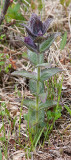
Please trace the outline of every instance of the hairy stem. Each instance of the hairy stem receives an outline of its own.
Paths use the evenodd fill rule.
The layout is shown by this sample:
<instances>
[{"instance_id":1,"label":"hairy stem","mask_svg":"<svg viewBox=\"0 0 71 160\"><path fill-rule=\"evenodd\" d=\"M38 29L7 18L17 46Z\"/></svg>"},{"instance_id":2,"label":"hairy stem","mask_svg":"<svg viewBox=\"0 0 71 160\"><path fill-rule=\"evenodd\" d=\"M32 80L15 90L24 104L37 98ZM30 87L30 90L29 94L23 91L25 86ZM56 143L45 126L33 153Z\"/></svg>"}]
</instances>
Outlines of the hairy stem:
<instances>
[{"instance_id":1,"label":"hairy stem","mask_svg":"<svg viewBox=\"0 0 71 160\"><path fill-rule=\"evenodd\" d=\"M40 84L40 77L41 71L39 66L37 69L37 89L36 102L36 121L38 124L39 115L39 111L38 113L39 107L39 96ZM39 63L39 53L38 55L38 65ZM38 126L38 125L37 124L37 126Z\"/></svg>"},{"instance_id":2,"label":"hairy stem","mask_svg":"<svg viewBox=\"0 0 71 160\"><path fill-rule=\"evenodd\" d=\"M37 90L36 103L36 110L38 111L39 98L39 91L40 87L39 89L39 84L40 80L39 82L40 78L40 68L39 66L37 70L38 74L37 72L38 76L37 85Z\"/></svg>"}]
</instances>

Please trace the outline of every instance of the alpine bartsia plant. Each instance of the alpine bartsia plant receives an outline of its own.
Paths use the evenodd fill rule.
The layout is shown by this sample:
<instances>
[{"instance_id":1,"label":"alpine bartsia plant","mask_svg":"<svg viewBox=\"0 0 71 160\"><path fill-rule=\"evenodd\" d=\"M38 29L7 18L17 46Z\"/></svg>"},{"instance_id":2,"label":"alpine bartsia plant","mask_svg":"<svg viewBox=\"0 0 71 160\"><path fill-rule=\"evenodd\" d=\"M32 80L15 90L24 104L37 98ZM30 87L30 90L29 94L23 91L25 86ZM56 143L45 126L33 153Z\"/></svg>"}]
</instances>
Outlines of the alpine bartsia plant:
<instances>
[{"instance_id":1,"label":"alpine bartsia plant","mask_svg":"<svg viewBox=\"0 0 71 160\"><path fill-rule=\"evenodd\" d=\"M16 71L11 74L15 76L20 76L25 77L30 79L29 81L29 85L30 91L34 96L34 100L27 98L29 99L24 99L24 105L25 105L29 108L28 110L28 114L25 115L25 119L27 120L29 135L36 135L40 137L41 137L43 131L46 126L45 119L45 110L48 109L48 108L56 105L56 102L51 100L47 100L47 94L48 94L45 89L44 81L48 80L51 77L57 73L63 71L59 68L50 68L50 66L48 63L44 63L44 52L51 46L55 39L58 35L58 33L54 33L51 35L47 33L47 31L49 27L51 22L52 22L53 18L49 18L45 21L42 23L41 19L37 15L33 13L27 25L23 23L24 24L20 24L25 27L27 34L23 41L23 38L22 40L29 50L28 51L28 58L34 67L38 71L32 73L28 71L28 72L24 70L20 71ZM34 141L35 142L33 142L35 146L37 145L36 141L35 143L36 137ZM46 36L45 34L46 32ZM43 68L44 66L44 70Z\"/></svg>"}]
</instances>

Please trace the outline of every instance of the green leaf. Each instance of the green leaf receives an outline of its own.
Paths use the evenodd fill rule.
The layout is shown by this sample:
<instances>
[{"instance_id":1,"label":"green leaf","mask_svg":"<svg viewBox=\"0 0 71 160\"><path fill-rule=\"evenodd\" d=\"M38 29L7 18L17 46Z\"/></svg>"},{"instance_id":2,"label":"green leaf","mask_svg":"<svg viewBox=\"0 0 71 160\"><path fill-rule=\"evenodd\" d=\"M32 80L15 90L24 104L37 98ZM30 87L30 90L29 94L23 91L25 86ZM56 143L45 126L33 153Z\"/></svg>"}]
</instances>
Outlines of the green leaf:
<instances>
[{"instance_id":1,"label":"green leaf","mask_svg":"<svg viewBox=\"0 0 71 160\"><path fill-rule=\"evenodd\" d=\"M8 8L8 11L6 16L7 20L9 16L10 20L13 19L19 20L23 20L24 18L21 13L20 10L20 4L19 3L15 4L14 3L11 5L12 6Z\"/></svg>"},{"instance_id":2,"label":"green leaf","mask_svg":"<svg viewBox=\"0 0 71 160\"><path fill-rule=\"evenodd\" d=\"M55 122L57 120L61 117L61 113L57 112L55 114Z\"/></svg>"},{"instance_id":3,"label":"green leaf","mask_svg":"<svg viewBox=\"0 0 71 160\"><path fill-rule=\"evenodd\" d=\"M17 119L17 115L13 120L13 127L14 127Z\"/></svg>"},{"instance_id":4,"label":"green leaf","mask_svg":"<svg viewBox=\"0 0 71 160\"><path fill-rule=\"evenodd\" d=\"M43 93L39 94L39 95L41 102L45 103L47 98L47 93Z\"/></svg>"},{"instance_id":5,"label":"green leaf","mask_svg":"<svg viewBox=\"0 0 71 160\"><path fill-rule=\"evenodd\" d=\"M0 147L0 160L2 160L2 156L1 149Z\"/></svg>"},{"instance_id":6,"label":"green leaf","mask_svg":"<svg viewBox=\"0 0 71 160\"><path fill-rule=\"evenodd\" d=\"M63 6L65 1L65 0L60 0L60 2Z\"/></svg>"},{"instance_id":7,"label":"green leaf","mask_svg":"<svg viewBox=\"0 0 71 160\"><path fill-rule=\"evenodd\" d=\"M71 109L66 105L64 106L69 113L71 117Z\"/></svg>"},{"instance_id":8,"label":"green leaf","mask_svg":"<svg viewBox=\"0 0 71 160\"><path fill-rule=\"evenodd\" d=\"M60 0L60 2L64 7L64 3L66 7L68 7L71 1L71 0Z\"/></svg>"},{"instance_id":9,"label":"green leaf","mask_svg":"<svg viewBox=\"0 0 71 160\"><path fill-rule=\"evenodd\" d=\"M29 86L31 93L36 94L37 90L37 82L34 80L30 80L29 82ZM40 90L39 88L39 93L43 93L44 91L44 84L40 82L40 87L39 85Z\"/></svg>"},{"instance_id":10,"label":"green leaf","mask_svg":"<svg viewBox=\"0 0 71 160\"><path fill-rule=\"evenodd\" d=\"M7 115L6 114L5 111L0 111L0 115L3 116Z\"/></svg>"},{"instance_id":11,"label":"green leaf","mask_svg":"<svg viewBox=\"0 0 71 160\"><path fill-rule=\"evenodd\" d=\"M43 5L44 2L41 0L39 0L38 3L38 10L41 11L42 11L43 7L44 3Z\"/></svg>"},{"instance_id":12,"label":"green leaf","mask_svg":"<svg viewBox=\"0 0 71 160\"><path fill-rule=\"evenodd\" d=\"M47 63L43 63L41 64L37 64L36 67L41 67L50 68L51 64Z\"/></svg>"},{"instance_id":13,"label":"green leaf","mask_svg":"<svg viewBox=\"0 0 71 160\"><path fill-rule=\"evenodd\" d=\"M2 66L6 63L3 61L2 61L0 62L0 66Z\"/></svg>"},{"instance_id":14,"label":"green leaf","mask_svg":"<svg viewBox=\"0 0 71 160\"><path fill-rule=\"evenodd\" d=\"M0 60L1 58L2 57L5 55L3 53L0 53Z\"/></svg>"},{"instance_id":15,"label":"green leaf","mask_svg":"<svg viewBox=\"0 0 71 160\"><path fill-rule=\"evenodd\" d=\"M43 125L43 128L39 129L36 135L35 136L34 140L33 141L34 146L36 147L40 139L45 127Z\"/></svg>"},{"instance_id":16,"label":"green leaf","mask_svg":"<svg viewBox=\"0 0 71 160\"><path fill-rule=\"evenodd\" d=\"M36 103L35 101L28 99L24 99L23 104L29 108L31 108L35 109Z\"/></svg>"},{"instance_id":17,"label":"green leaf","mask_svg":"<svg viewBox=\"0 0 71 160\"><path fill-rule=\"evenodd\" d=\"M5 113L6 113L8 117L10 117L10 113L6 107L5 109Z\"/></svg>"},{"instance_id":18,"label":"green leaf","mask_svg":"<svg viewBox=\"0 0 71 160\"><path fill-rule=\"evenodd\" d=\"M1 133L4 127L3 128L3 124L2 127L0 129L0 133Z\"/></svg>"},{"instance_id":19,"label":"green leaf","mask_svg":"<svg viewBox=\"0 0 71 160\"><path fill-rule=\"evenodd\" d=\"M11 74L11 75L16 76L26 77L27 78L37 80L37 77L35 73L28 72L28 71L23 70L21 71L15 71L12 73Z\"/></svg>"},{"instance_id":20,"label":"green leaf","mask_svg":"<svg viewBox=\"0 0 71 160\"><path fill-rule=\"evenodd\" d=\"M28 56L26 52L23 52L22 55L24 58L28 58Z\"/></svg>"},{"instance_id":21,"label":"green leaf","mask_svg":"<svg viewBox=\"0 0 71 160\"><path fill-rule=\"evenodd\" d=\"M49 121L52 120L53 117L55 117L55 113L50 110L49 110L45 113L47 113L47 117Z\"/></svg>"},{"instance_id":22,"label":"green leaf","mask_svg":"<svg viewBox=\"0 0 71 160\"><path fill-rule=\"evenodd\" d=\"M60 33L56 33L52 35L48 38L48 39L41 43L40 48L40 53L45 52L48 48L49 50L50 45L51 46L55 39L59 34Z\"/></svg>"},{"instance_id":23,"label":"green leaf","mask_svg":"<svg viewBox=\"0 0 71 160\"><path fill-rule=\"evenodd\" d=\"M28 113L25 117L25 121L26 119L29 123L31 128L32 127L33 127L37 125L37 124L41 125L44 121L44 117L45 113L44 110L38 111L34 110L33 108L29 108ZM36 119L36 115L37 113L35 112L38 112L38 119Z\"/></svg>"},{"instance_id":24,"label":"green leaf","mask_svg":"<svg viewBox=\"0 0 71 160\"><path fill-rule=\"evenodd\" d=\"M63 36L62 40L60 44L60 48L61 50L64 49L65 46L67 41L67 32L65 32Z\"/></svg>"},{"instance_id":25,"label":"green leaf","mask_svg":"<svg viewBox=\"0 0 71 160\"><path fill-rule=\"evenodd\" d=\"M71 0L67 0L66 3L66 7L68 7L71 1Z\"/></svg>"},{"instance_id":26,"label":"green leaf","mask_svg":"<svg viewBox=\"0 0 71 160\"><path fill-rule=\"evenodd\" d=\"M0 137L0 141L5 142L6 142L6 138L4 137Z\"/></svg>"},{"instance_id":27,"label":"green leaf","mask_svg":"<svg viewBox=\"0 0 71 160\"><path fill-rule=\"evenodd\" d=\"M63 71L62 69L58 68L48 68L50 69L46 69L42 70L40 79L41 81L42 82L49 79L51 77L57 73Z\"/></svg>"},{"instance_id":28,"label":"green leaf","mask_svg":"<svg viewBox=\"0 0 71 160\"><path fill-rule=\"evenodd\" d=\"M2 34L0 37L0 38L2 41L5 36L5 34Z\"/></svg>"},{"instance_id":29,"label":"green leaf","mask_svg":"<svg viewBox=\"0 0 71 160\"><path fill-rule=\"evenodd\" d=\"M36 54L36 53L29 50L28 51L28 58L30 61L31 62L35 65L39 64L38 63L38 54ZM40 64L44 62L44 56L45 55L41 54L39 56L39 62Z\"/></svg>"},{"instance_id":30,"label":"green leaf","mask_svg":"<svg viewBox=\"0 0 71 160\"><path fill-rule=\"evenodd\" d=\"M45 103L41 103L39 106L39 110L46 109L47 108L48 110L48 108L53 106L57 104L57 102L52 100L47 100Z\"/></svg>"}]
</instances>

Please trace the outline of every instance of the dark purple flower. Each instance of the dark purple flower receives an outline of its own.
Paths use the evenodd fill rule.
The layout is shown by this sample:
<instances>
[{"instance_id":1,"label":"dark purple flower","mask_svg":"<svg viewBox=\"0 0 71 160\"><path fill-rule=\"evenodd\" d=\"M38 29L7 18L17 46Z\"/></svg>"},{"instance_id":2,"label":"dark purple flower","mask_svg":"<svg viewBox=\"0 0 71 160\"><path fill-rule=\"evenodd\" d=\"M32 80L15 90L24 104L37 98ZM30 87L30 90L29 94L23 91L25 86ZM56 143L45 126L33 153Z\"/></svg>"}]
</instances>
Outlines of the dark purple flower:
<instances>
[{"instance_id":1,"label":"dark purple flower","mask_svg":"<svg viewBox=\"0 0 71 160\"><path fill-rule=\"evenodd\" d=\"M53 18L49 18L44 22L42 24L42 22L39 16L38 16L34 13L33 13L27 25L23 23L24 24L20 24L25 27L28 35L29 36L25 37L24 42L27 47L28 48L33 51L36 52L38 52L38 45L37 44L42 42L48 38L50 36L48 35L44 36L44 35L48 29L51 22Z\"/></svg>"},{"instance_id":2,"label":"dark purple flower","mask_svg":"<svg viewBox=\"0 0 71 160\"><path fill-rule=\"evenodd\" d=\"M37 46L31 38L32 37L25 37L24 40L24 42L27 47L28 48L33 51L36 52L37 52L38 48L37 50Z\"/></svg>"},{"instance_id":3,"label":"dark purple flower","mask_svg":"<svg viewBox=\"0 0 71 160\"><path fill-rule=\"evenodd\" d=\"M37 37L41 37L45 34L48 29L51 22L52 22L53 18L48 18L45 22L41 23L43 22L41 21L39 16L38 16L34 13L33 13L29 21L29 23L30 24L26 25L23 23L24 24L20 24L25 27L27 32L29 36L31 36L32 39L35 39Z\"/></svg>"}]
</instances>

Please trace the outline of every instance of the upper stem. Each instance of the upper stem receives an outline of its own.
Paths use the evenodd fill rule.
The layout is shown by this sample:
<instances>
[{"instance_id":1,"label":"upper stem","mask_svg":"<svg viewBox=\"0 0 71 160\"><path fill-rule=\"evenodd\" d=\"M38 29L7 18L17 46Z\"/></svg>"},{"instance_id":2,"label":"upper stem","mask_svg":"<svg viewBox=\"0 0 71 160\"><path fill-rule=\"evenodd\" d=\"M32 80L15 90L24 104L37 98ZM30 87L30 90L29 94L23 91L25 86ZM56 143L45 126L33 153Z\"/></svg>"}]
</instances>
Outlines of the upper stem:
<instances>
[{"instance_id":1,"label":"upper stem","mask_svg":"<svg viewBox=\"0 0 71 160\"><path fill-rule=\"evenodd\" d=\"M39 111L38 113L39 109L39 98L40 86L40 78L41 70L40 69L42 68L38 67L37 70L37 88L36 101L36 121L37 123L38 124L39 118ZM41 53L38 53L38 65L39 63L40 58L39 60L40 56L39 58L40 54ZM37 125L36 127L36 131L37 131L38 125Z\"/></svg>"},{"instance_id":2,"label":"upper stem","mask_svg":"<svg viewBox=\"0 0 71 160\"><path fill-rule=\"evenodd\" d=\"M39 99L39 95L40 85L40 67L38 67L37 70L37 90L36 103L36 108L38 112Z\"/></svg>"}]
</instances>

